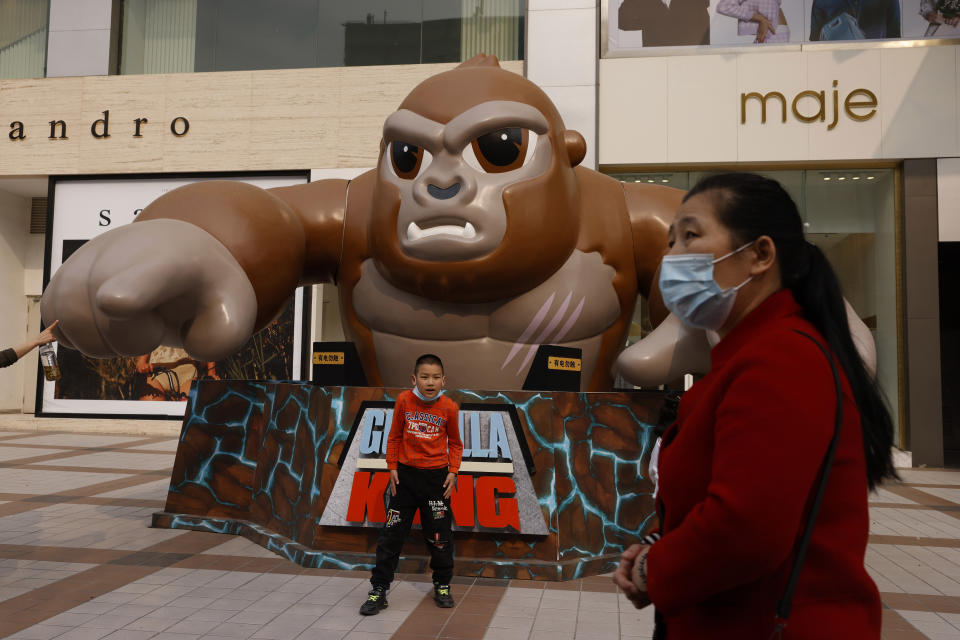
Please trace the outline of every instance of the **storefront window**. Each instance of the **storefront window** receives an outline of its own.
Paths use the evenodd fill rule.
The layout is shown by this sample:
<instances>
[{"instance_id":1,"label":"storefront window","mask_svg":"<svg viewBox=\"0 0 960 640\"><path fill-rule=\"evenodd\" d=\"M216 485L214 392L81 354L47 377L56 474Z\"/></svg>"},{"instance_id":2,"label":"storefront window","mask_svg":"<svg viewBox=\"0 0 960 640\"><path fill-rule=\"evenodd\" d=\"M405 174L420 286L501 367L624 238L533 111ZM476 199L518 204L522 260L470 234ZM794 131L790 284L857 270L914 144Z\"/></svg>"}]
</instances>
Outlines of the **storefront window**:
<instances>
[{"instance_id":1,"label":"storefront window","mask_svg":"<svg viewBox=\"0 0 960 640\"><path fill-rule=\"evenodd\" d=\"M120 68L122 74L190 72L452 62L464 60L478 53L494 54L503 60L523 59L525 0L359 0L351 3L334 0L287 0L268 2L261 0L124 0Z\"/></svg>"},{"instance_id":2,"label":"storefront window","mask_svg":"<svg viewBox=\"0 0 960 640\"><path fill-rule=\"evenodd\" d=\"M49 6L49 0L0 0L0 78L37 78L45 75Z\"/></svg>"},{"instance_id":3,"label":"storefront window","mask_svg":"<svg viewBox=\"0 0 960 640\"><path fill-rule=\"evenodd\" d=\"M641 55L671 55L687 49L748 48L756 52L801 49L812 43L846 42L861 47L869 47L871 41L900 40L954 39L960 36L960 26L956 19L960 12L956 0L859 0L855 4L830 0L771 0L758 6L745 0L716 0L709 2L686 2L676 6L660 0L601 0L601 11L606 17L603 23L603 57L627 57Z\"/></svg>"},{"instance_id":4,"label":"storefront window","mask_svg":"<svg viewBox=\"0 0 960 640\"><path fill-rule=\"evenodd\" d=\"M823 250L837 274L846 297L873 335L878 354L878 379L895 421L899 423L900 386L898 350L898 279L894 171L890 169L814 170L758 172L780 182L796 202L807 228L807 238ZM613 176L623 181L656 184L687 189L707 174L701 172L622 173ZM650 329L645 309L638 303L629 341L635 342Z\"/></svg>"}]
</instances>

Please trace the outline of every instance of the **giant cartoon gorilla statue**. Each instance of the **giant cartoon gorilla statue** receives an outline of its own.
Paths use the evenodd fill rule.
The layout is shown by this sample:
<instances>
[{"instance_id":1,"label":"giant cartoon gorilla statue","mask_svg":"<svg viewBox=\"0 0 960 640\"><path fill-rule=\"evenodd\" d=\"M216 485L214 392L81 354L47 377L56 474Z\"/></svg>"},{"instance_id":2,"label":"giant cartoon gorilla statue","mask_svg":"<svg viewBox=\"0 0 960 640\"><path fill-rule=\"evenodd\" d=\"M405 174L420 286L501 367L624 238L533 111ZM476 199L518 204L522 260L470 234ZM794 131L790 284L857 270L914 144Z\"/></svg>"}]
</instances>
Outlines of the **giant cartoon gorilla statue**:
<instances>
[{"instance_id":1,"label":"giant cartoon gorilla statue","mask_svg":"<svg viewBox=\"0 0 960 640\"><path fill-rule=\"evenodd\" d=\"M538 87L521 76L501 69L495 57L480 56L418 85L385 121L378 167L351 181L333 180L267 190L232 181L211 181L184 186L157 199L140 213L136 222L92 239L59 268L42 298L42 314L47 323L58 317L60 343L96 357L143 354L160 344L183 347L200 360L217 360L233 352L281 311L297 285L337 283L347 338L356 342L368 380L374 385L406 386L415 356L432 351L444 359L450 384L463 388L520 389L539 343L576 346L583 350L582 386L587 390L610 389L615 359L622 350L638 293L648 297L655 323L667 317L655 285L659 262L666 248L668 226L681 199L681 191L650 185L627 184L578 166L587 149L581 134L565 128L556 107ZM706 369L708 346L701 332L686 332L673 317L621 363L630 379L648 384L674 378L683 369Z\"/></svg>"}]
</instances>

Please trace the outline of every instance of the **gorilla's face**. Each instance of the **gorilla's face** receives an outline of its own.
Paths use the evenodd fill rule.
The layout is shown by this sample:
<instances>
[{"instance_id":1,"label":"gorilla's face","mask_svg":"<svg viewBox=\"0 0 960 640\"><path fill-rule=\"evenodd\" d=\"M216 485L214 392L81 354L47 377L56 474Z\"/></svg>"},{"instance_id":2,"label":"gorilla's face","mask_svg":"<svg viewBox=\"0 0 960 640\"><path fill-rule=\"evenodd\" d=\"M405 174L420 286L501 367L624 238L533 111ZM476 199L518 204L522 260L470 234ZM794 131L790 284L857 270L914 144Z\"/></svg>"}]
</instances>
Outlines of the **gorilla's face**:
<instances>
[{"instance_id":1,"label":"gorilla's face","mask_svg":"<svg viewBox=\"0 0 960 640\"><path fill-rule=\"evenodd\" d=\"M504 202L504 190L514 184L536 178L547 172L553 160L553 150L548 135L549 125L542 113L530 105L512 101L488 101L470 108L445 124L438 123L405 108L395 112L385 121L383 154L379 163L379 179L396 187L400 195L400 206L397 213L396 232L401 251L412 258L434 262L458 262L486 256L499 247L507 231L508 220Z\"/></svg>"},{"instance_id":2,"label":"gorilla's face","mask_svg":"<svg viewBox=\"0 0 960 640\"><path fill-rule=\"evenodd\" d=\"M369 221L369 251L380 273L396 287L434 300L463 303L502 300L530 290L560 268L574 250L579 233L581 206L578 182L574 167L584 156L583 136L565 129L555 106L538 87L523 77L497 68L471 66L470 60L459 68L433 76L417 86L386 120Z\"/></svg>"}]
</instances>

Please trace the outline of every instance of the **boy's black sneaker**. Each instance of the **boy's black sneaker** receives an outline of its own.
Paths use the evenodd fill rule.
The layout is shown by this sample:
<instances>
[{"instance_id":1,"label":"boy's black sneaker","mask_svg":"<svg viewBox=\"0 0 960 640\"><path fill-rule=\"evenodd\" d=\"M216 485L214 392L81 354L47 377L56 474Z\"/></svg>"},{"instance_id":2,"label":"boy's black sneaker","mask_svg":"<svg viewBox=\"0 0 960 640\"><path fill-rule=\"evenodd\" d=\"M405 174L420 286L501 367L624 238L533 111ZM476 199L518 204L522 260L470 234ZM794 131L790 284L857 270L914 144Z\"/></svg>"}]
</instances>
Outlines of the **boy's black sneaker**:
<instances>
[{"instance_id":1,"label":"boy's black sneaker","mask_svg":"<svg viewBox=\"0 0 960 640\"><path fill-rule=\"evenodd\" d=\"M454 601L450 593L450 585L443 585L435 583L434 586L434 593L433 597L436 602L438 607L443 608L451 608L455 606Z\"/></svg>"},{"instance_id":2,"label":"boy's black sneaker","mask_svg":"<svg viewBox=\"0 0 960 640\"><path fill-rule=\"evenodd\" d=\"M386 596L386 591L383 587L375 586L369 591L367 600L361 606L359 613L366 616L378 614L382 609L388 608L388 602Z\"/></svg>"}]
</instances>

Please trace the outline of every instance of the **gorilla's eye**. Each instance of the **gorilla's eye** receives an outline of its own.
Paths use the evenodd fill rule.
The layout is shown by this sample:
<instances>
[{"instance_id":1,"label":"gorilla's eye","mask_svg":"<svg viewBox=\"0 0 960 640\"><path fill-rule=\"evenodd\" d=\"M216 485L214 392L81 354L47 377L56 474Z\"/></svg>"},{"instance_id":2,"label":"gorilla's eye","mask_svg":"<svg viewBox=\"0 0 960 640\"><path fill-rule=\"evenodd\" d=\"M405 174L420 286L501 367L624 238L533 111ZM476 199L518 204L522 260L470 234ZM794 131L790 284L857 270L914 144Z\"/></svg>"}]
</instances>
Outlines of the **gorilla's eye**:
<instances>
[{"instance_id":1,"label":"gorilla's eye","mask_svg":"<svg viewBox=\"0 0 960 640\"><path fill-rule=\"evenodd\" d=\"M390 154L392 167L395 173L399 178L409 180L415 179L422 169L426 168L432 158L430 154L423 149L412 144L400 141L393 141L390 146Z\"/></svg>"},{"instance_id":2,"label":"gorilla's eye","mask_svg":"<svg viewBox=\"0 0 960 640\"><path fill-rule=\"evenodd\" d=\"M527 159L529 149L534 146L536 135L524 128L518 127L508 127L489 132L476 138L465 151L465 158L469 164L473 165L474 157L478 165L474 167L489 173L502 173L514 170L522 167Z\"/></svg>"}]
</instances>

